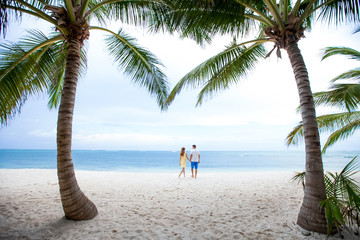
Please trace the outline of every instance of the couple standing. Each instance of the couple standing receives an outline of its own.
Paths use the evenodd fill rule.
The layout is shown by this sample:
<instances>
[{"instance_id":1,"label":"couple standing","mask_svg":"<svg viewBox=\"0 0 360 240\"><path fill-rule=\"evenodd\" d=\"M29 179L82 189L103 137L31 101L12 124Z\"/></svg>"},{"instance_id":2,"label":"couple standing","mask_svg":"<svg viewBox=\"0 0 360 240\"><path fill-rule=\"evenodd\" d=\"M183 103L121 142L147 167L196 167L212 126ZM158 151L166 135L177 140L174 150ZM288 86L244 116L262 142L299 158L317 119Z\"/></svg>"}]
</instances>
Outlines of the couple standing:
<instances>
[{"instance_id":1,"label":"couple standing","mask_svg":"<svg viewBox=\"0 0 360 240\"><path fill-rule=\"evenodd\" d=\"M187 154L185 151L185 147L182 147L181 151L180 152L180 165L182 169L179 175L179 179L181 175L183 173L185 178L185 174L186 160L189 160L191 163L191 167L192 177L196 179L197 177L198 165L200 162L200 153L197 151L196 146L197 145L192 145L192 149L190 153L190 160L187 156ZM195 169L195 176L194 173L194 167Z\"/></svg>"}]
</instances>

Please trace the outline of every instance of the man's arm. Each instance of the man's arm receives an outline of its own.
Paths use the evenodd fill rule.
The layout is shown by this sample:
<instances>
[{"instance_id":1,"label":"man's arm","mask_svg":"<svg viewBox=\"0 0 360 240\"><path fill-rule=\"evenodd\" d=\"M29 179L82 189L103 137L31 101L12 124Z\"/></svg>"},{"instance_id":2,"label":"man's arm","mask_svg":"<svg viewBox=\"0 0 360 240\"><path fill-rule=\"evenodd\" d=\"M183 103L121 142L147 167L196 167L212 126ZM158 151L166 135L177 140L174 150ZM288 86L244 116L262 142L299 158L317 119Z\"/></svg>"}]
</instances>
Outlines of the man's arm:
<instances>
[{"instance_id":1,"label":"man's arm","mask_svg":"<svg viewBox=\"0 0 360 240\"><path fill-rule=\"evenodd\" d=\"M199 157L198 162L199 164L200 162L200 154L198 154L198 159Z\"/></svg>"},{"instance_id":2,"label":"man's arm","mask_svg":"<svg viewBox=\"0 0 360 240\"><path fill-rule=\"evenodd\" d=\"M191 153L190 157L190 161L189 159L190 163L193 156Z\"/></svg>"}]
</instances>

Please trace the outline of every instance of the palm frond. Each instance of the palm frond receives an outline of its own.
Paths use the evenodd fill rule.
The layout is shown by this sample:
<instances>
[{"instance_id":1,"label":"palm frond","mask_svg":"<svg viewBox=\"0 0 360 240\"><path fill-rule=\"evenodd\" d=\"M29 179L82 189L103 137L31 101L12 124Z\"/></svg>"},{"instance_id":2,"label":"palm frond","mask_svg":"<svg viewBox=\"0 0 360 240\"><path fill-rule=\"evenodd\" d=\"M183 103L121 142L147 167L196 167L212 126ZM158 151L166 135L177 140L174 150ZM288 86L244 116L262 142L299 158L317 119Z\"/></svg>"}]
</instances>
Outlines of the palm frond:
<instances>
[{"instance_id":1,"label":"palm frond","mask_svg":"<svg viewBox=\"0 0 360 240\"><path fill-rule=\"evenodd\" d=\"M360 119L358 114L358 118L358 119L350 122L339 129L333 132L328 138L325 144L324 144L322 152L323 152L324 154L328 147L332 146L332 145L340 140L343 140L354 134L355 131L359 129L360 129ZM360 112L357 113L359 114Z\"/></svg>"},{"instance_id":2,"label":"palm frond","mask_svg":"<svg viewBox=\"0 0 360 240\"><path fill-rule=\"evenodd\" d=\"M294 182L298 181L296 182L299 183L297 184L302 183L303 189L305 189L305 180L306 172L304 171L302 172L295 172L295 174L292 178L291 180Z\"/></svg>"},{"instance_id":3,"label":"palm frond","mask_svg":"<svg viewBox=\"0 0 360 240\"><path fill-rule=\"evenodd\" d=\"M360 1L358 0L336 0L332 1L326 0L321 0L317 2L323 3L325 4L321 9L320 11L319 18L323 21L330 23L332 22L336 24L338 24L344 22L355 22L353 23L359 22L360 18Z\"/></svg>"},{"instance_id":4,"label":"palm frond","mask_svg":"<svg viewBox=\"0 0 360 240\"><path fill-rule=\"evenodd\" d=\"M360 202L360 188L358 182L352 177L359 172L359 164L356 156L346 165L340 173L333 173L329 172L325 175L325 179L327 195L327 199L320 204L325 208L325 211L327 211L326 216L328 223L329 230L330 230L329 223L334 222L334 223L338 222L339 225L343 225L348 224L351 228L353 225L353 220L358 218ZM359 225L358 221L354 225ZM332 208L329 204L333 204ZM338 228L338 225L335 226Z\"/></svg>"},{"instance_id":5,"label":"palm frond","mask_svg":"<svg viewBox=\"0 0 360 240\"><path fill-rule=\"evenodd\" d=\"M340 225L344 225L345 223L343 216L339 207L339 206L336 201L338 199L330 197L320 202L320 207L325 210L325 216L327 221L328 229L328 234L330 234L333 228L333 225L339 230Z\"/></svg>"},{"instance_id":6,"label":"palm frond","mask_svg":"<svg viewBox=\"0 0 360 240\"><path fill-rule=\"evenodd\" d=\"M354 69L349 71L341 74L331 80L331 82L335 82L339 80L349 80L358 81L356 82L360 83L360 68L356 68Z\"/></svg>"},{"instance_id":7,"label":"palm frond","mask_svg":"<svg viewBox=\"0 0 360 240\"><path fill-rule=\"evenodd\" d=\"M324 180L326 188L326 193L327 197L336 197L341 195L341 193L337 187L336 183L337 177L337 175L332 173L333 172L326 172L328 173L324 175Z\"/></svg>"},{"instance_id":8,"label":"palm frond","mask_svg":"<svg viewBox=\"0 0 360 240\"><path fill-rule=\"evenodd\" d=\"M356 60L360 61L360 52L354 49L346 47L329 47L324 49L324 53L322 59L323 60L335 55L340 55L348 57L350 59Z\"/></svg>"},{"instance_id":9,"label":"palm frond","mask_svg":"<svg viewBox=\"0 0 360 240\"><path fill-rule=\"evenodd\" d=\"M297 145L302 139L303 141L303 125L301 121L288 135L286 138L285 142L287 146L293 145Z\"/></svg>"},{"instance_id":10,"label":"palm frond","mask_svg":"<svg viewBox=\"0 0 360 240\"><path fill-rule=\"evenodd\" d=\"M318 126L319 128L319 132L323 133L327 132L331 132L335 131L337 134L330 135L328 139L323 148L322 152L325 153L325 152L329 146L333 145L336 141L340 140L345 139L353 134L360 126L360 112L344 112L342 113L328 114L317 117ZM303 126L301 121L288 135L286 138L286 144L289 146L298 144L303 138Z\"/></svg>"},{"instance_id":11,"label":"palm frond","mask_svg":"<svg viewBox=\"0 0 360 240\"><path fill-rule=\"evenodd\" d=\"M356 112L345 112L330 114L328 114L317 117L317 121L319 126L319 130L322 132L330 132L334 130L335 129L343 127L352 122L356 121L360 119L360 112L358 111Z\"/></svg>"},{"instance_id":12,"label":"palm frond","mask_svg":"<svg viewBox=\"0 0 360 240\"><path fill-rule=\"evenodd\" d=\"M344 179L353 180L350 177L358 173L360 171L358 170L360 166L358 161L357 163L357 156L356 156L346 165L340 173L341 178Z\"/></svg>"},{"instance_id":13,"label":"palm frond","mask_svg":"<svg viewBox=\"0 0 360 240\"><path fill-rule=\"evenodd\" d=\"M48 1L37 1L17 0L12 0L10 5L7 6L8 9L19 13L24 14L23 13L46 21L52 24L57 25L57 23L55 19L50 16L51 12L46 11L46 2Z\"/></svg>"},{"instance_id":14,"label":"palm frond","mask_svg":"<svg viewBox=\"0 0 360 240\"><path fill-rule=\"evenodd\" d=\"M344 200L348 202L351 206L355 206L359 212L360 210L360 188L359 183L352 177L356 174L359 173L359 168L360 166L356 156L346 165L339 175L339 183L341 191L341 195Z\"/></svg>"},{"instance_id":15,"label":"palm frond","mask_svg":"<svg viewBox=\"0 0 360 240\"><path fill-rule=\"evenodd\" d=\"M42 11L45 11L46 9L46 5L58 6L62 6L64 4L63 1L64 0L32 0L28 1L28 0L26 1L34 7ZM17 1L19 0L14 0Z\"/></svg>"},{"instance_id":16,"label":"palm frond","mask_svg":"<svg viewBox=\"0 0 360 240\"><path fill-rule=\"evenodd\" d=\"M360 105L360 84L331 84L331 90L322 92L318 92L313 94L315 106L319 106L322 105L338 107L340 109L346 109L349 111L353 111L357 109ZM359 76L360 78L360 73Z\"/></svg>"},{"instance_id":17,"label":"palm frond","mask_svg":"<svg viewBox=\"0 0 360 240\"><path fill-rule=\"evenodd\" d=\"M105 29L97 28L93 28L106 31L111 34L106 39L107 49L114 60L117 64L119 69L131 77L133 81L143 87L146 87L151 95L155 95L159 105L162 109L166 108L164 104L168 94L168 83L165 76L160 67L162 65L160 61L156 59L156 57L145 49L141 48L136 44L135 39L130 37L121 30L117 34Z\"/></svg>"},{"instance_id":18,"label":"palm frond","mask_svg":"<svg viewBox=\"0 0 360 240\"><path fill-rule=\"evenodd\" d=\"M174 0L176 1L171 1L171 8L164 9L161 14L155 13L154 20L152 26L153 31L165 30L171 33L178 32L180 36L194 39L197 43L202 44L205 42L210 42L213 36L217 34L230 34L234 36L243 36L248 33L250 29L258 26L257 21L251 18L246 18L246 15L252 15L253 11L247 9L242 5L235 1L226 0L204 1Z\"/></svg>"},{"instance_id":19,"label":"palm frond","mask_svg":"<svg viewBox=\"0 0 360 240\"><path fill-rule=\"evenodd\" d=\"M5 43L0 46L0 62L2 62L2 66L0 66L0 110L1 124L6 124L8 120L18 112L20 111L22 105L26 100L28 96L41 92L46 91L48 87L54 79L54 74L56 74L58 66L54 64L59 56L59 44L61 45L62 36L58 35L55 35L51 38L47 38L44 34L39 31L29 31L29 37L25 38L17 44Z\"/></svg>"},{"instance_id":20,"label":"palm frond","mask_svg":"<svg viewBox=\"0 0 360 240\"><path fill-rule=\"evenodd\" d=\"M104 22L107 20L119 20L127 24L136 25L145 25L149 24L152 17L153 17L154 11L167 6L164 0L131 0L123 1L110 0L106 1L89 1L89 10L87 14L96 18L100 22Z\"/></svg>"},{"instance_id":21,"label":"palm frond","mask_svg":"<svg viewBox=\"0 0 360 240\"><path fill-rule=\"evenodd\" d=\"M221 91L229 88L232 84L236 84L241 78L246 78L247 75L254 69L256 64L260 58L263 58L265 54L265 50L262 44L256 44L248 48L244 47L242 48L238 48L237 58L232 61L227 63L222 66L215 66L219 63L215 63L212 74L209 76L208 80L199 93L198 98L197 105L201 105L204 101L204 97L212 98L216 94Z\"/></svg>"},{"instance_id":22,"label":"palm frond","mask_svg":"<svg viewBox=\"0 0 360 240\"><path fill-rule=\"evenodd\" d=\"M186 86L190 86L196 88L202 86L202 89L198 97L197 105L202 103L205 96L212 97L213 95L221 90L226 89L231 85L238 82L239 80L243 78L253 70L257 61L261 58L265 58L265 48L260 44L255 44L248 48L241 45L233 44L225 50L217 55L207 60L198 66L186 75L179 81L170 94L166 104L170 104L178 93Z\"/></svg>"},{"instance_id":23,"label":"palm frond","mask_svg":"<svg viewBox=\"0 0 360 240\"><path fill-rule=\"evenodd\" d=\"M91 22L94 20L95 20L101 25L105 25L108 20L109 20L109 16L106 13L107 10L105 6L103 5L98 6L99 2L95 0L90 0L88 4L88 9L85 9L85 11L89 11L85 13L90 23Z\"/></svg>"},{"instance_id":24,"label":"palm frond","mask_svg":"<svg viewBox=\"0 0 360 240\"><path fill-rule=\"evenodd\" d=\"M351 209L355 208L357 213L356 215L349 216L349 218L353 218L356 216L358 219L358 215L360 212L360 193L359 184L357 183L350 183L344 182L343 185L344 185L346 189L346 193L350 207L348 208Z\"/></svg>"},{"instance_id":25,"label":"palm frond","mask_svg":"<svg viewBox=\"0 0 360 240\"><path fill-rule=\"evenodd\" d=\"M314 11L319 7L319 3L316 1L310 5L308 4L311 4L310 1L304 1L300 0L296 2L296 3L291 14L294 15L303 16L304 22L304 24L308 30L311 30L312 24L312 22L314 22L316 18L316 15L311 13ZM299 24L301 23L299 20ZM298 7L296 6L297 4L298 6ZM296 10L297 8L297 12Z\"/></svg>"}]
</instances>

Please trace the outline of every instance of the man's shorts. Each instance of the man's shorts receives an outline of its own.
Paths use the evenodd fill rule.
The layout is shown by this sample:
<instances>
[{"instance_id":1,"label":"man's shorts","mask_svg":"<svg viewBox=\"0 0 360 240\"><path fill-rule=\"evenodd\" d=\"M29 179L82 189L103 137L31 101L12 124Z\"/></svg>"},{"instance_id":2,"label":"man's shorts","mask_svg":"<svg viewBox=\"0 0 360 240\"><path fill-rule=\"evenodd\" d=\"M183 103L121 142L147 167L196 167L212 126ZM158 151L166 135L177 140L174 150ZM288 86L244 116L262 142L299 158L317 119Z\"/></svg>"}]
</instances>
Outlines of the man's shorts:
<instances>
[{"instance_id":1,"label":"man's shorts","mask_svg":"<svg viewBox=\"0 0 360 240\"><path fill-rule=\"evenodd\" d=\"M199 169L198 168L198 162L191 162L191 168Z\"/></svg>"}]
</instances>

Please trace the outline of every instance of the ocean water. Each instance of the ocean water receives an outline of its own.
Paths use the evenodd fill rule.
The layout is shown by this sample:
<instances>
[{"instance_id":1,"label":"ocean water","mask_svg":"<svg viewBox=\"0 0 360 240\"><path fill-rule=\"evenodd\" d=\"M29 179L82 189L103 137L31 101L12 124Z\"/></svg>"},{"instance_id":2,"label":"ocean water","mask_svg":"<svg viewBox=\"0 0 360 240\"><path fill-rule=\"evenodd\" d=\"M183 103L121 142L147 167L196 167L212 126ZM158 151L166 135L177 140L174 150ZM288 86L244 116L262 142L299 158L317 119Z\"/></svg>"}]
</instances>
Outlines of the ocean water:
<instances>
[{"instance_id":1,"label":"ocean water","mask_svg":"<svg viewBox=\"0 0 360 240\"><path fill-rule=\"evenodd\" d=\"M72 154L75 170L108 171L145 172L157 172L180 171L179 160L179 152L165 151L112 151L90 150L73 150ZM305 167L305 153L288 151L281 152L271 151L200 151L201 157L201 162L199 166L199 171L212 172L243 171L258 171L281 170L302 171ZM0 149L0 169L56 169L56 150L8 150ZM325 171L341 170L354 156L360 155L360 151L352 152L329 152L323 157L324 167ZM189 161L186 168L190 170Z\"/></svg>"}]
</instances>

